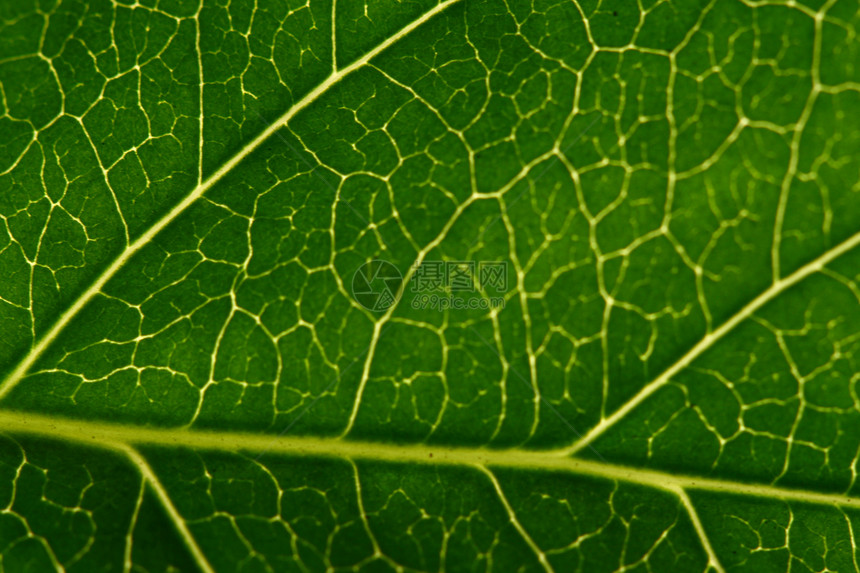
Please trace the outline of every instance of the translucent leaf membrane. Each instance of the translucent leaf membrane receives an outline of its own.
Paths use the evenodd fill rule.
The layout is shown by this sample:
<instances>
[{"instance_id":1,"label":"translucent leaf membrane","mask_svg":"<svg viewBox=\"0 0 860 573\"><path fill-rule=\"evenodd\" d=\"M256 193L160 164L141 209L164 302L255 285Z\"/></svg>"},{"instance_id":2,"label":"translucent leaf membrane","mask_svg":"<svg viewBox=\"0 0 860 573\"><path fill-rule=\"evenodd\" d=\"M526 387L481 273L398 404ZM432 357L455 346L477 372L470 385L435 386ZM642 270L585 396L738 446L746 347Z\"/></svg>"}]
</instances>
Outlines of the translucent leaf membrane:
<instances>
[{"instance_id":1,"label":"translucent leaf membrane","mask_svg":"<svg viewBox=\"0 0 860 573\"><path fill-rule=\"evenodd\" d=\"M516 2L207 2L11 4L0 9L0 413L0 562L2 570L245 571L856 571L855 533L860 410L857 388L860 123L857 2Z\"/></svg>"}]
</instances>

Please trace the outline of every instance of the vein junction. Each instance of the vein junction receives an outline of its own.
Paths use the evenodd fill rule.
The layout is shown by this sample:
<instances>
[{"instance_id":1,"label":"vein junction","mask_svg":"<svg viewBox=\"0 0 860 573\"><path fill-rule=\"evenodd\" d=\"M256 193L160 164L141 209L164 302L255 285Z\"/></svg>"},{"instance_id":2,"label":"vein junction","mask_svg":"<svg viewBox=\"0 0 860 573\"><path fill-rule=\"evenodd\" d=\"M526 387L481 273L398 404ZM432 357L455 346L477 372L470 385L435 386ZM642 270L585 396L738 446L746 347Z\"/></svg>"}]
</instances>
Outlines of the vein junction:
<instances>
[{"instance_id":1,"label":"vein junction","mask_svg":"<svg viewBox=\"0 0 860 573\"><path fill-rule=\"evenodd\" d=\"M627 422L644 426L646 438L608 444L645 466L671 445L676 457L688 435L696 445L695 471L725 475L721 463L754 459L773 484L807 466L850 475L852 492L860 454L850 440L860 405L850 374L859 338L841 312L860 298L856 277L836 260L860 243L860 235L845 237L843 174L858 83L821 71L824 31L851 28L824 4L818 11L794 1L778 8L765 2L739 2L725 20L713 1L684 25L671 46L654 46L650 33L664 3L634 9L628 43L601 36L601 26L574 1L565 17L500 8L498 25L483 25L484 14L468 11L447 21L432 49L406 45L397 58L370 60L453 3L445 1L347 67L332 66L324 80L208 178L203 178L203 85L199 91L200 158L193 192L134 241L120 196L110 187L128 247L41 337L37 338L32 286L36 268L49 269L47 239L29 259L31 289L14 303L29 316L33 348L0 387L7 409L0 418L6 431L121 448L148 480L192 550L197 545L136 447L152 446L461 466L532 469L596 477L660 489L681 499L714 569L721 570L686 491L709 491L854 508L858 501L850 496L658 472L568 457L603 437L636 436L616 428ZM391 257L406 268L434 256L508 260L517 285L505 297L511 309L480 316L369 316L350 298L348 280L360 256ZM267 430L289 427L313 406L323 428L344 428L342 440L120 426L16 414L16 386L27 376L36 397L58 412L74 406L150 419L170 409L170 425L254 420ZM396 446L369 441L370 432L396 432L414 443L459 438L463 419L471 419L472 441L501 449ZM79 346L61 336L72 324L87 307L99 318L100 337ZM142 294L123 288L122 272L140 254L157 270ZM512 522L545 570L553 559L519 520L493 474L489 476ZM511 445L556 439L558 429L594 428L567 449L540 452ZM554 22L576 22L580 37L560 51L545 40L575 33L541 35ZM235 196L217 186L233 171L254 174ZM818 281L815 298L789 291L805 280ZM195 26L199 80L204 80L200 22ZM315 101L309 122L281 127ZM791 217L807 211L821 215L815 226ZM778 99L800 86L795 108ZM35 367L56 343L60 358ZM106 176L125 158L98 162ZM813 38L808 51L794 50L796 38ZM642 403L653 397L657 406L643 421ZM794 296L780 311L768 313L767 305ZM789 414L783 427L775 427L773 411ZM806 254L794 262L781 260L796 249ZM193 211L195 222L168 229ZM719 341L727 354L708 358ZM841 121L829 126L824 108ZM729 331L743 334L733 349ZM104 356L120 356L106 370Z\"/></svg>"}]
</instances>

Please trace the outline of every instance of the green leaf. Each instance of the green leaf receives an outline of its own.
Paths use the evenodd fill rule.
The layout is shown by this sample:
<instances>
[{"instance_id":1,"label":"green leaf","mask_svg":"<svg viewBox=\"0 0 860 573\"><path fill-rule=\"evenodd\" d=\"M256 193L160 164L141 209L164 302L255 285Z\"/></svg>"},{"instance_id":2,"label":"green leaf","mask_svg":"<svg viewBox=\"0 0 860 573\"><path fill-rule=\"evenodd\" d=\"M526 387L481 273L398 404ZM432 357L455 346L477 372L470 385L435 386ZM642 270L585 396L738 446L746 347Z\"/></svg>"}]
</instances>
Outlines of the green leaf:
<instances>
[{"instance_id":1,"label":"green leaf","mask_svg":"<svg viewBox=\"0 0 860 573\"><path fill-rule=\"evenodd\" d=\"M860 364L860 202L860 6L853 0L602 0L389 1L63 2L0 5L0 547L2 571L857 571L860 518ZM417 287L441 268L479 284L428 293ZM484 269L507 269L506 280L493 284Z\"/></svg>"}]
</instances>

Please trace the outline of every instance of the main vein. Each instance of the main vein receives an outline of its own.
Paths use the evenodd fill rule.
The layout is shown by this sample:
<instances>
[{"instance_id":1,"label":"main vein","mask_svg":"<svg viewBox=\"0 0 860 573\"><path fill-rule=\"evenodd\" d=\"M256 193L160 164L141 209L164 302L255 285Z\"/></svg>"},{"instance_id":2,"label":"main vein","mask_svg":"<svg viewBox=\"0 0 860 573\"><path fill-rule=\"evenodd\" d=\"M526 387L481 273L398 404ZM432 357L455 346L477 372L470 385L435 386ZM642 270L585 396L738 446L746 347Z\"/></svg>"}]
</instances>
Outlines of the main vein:
<instances>
[{"instance_id":1,"label":"main vein","mask_svg":"<svg viewBox=\"0 0 860 573\"><path fill-rule=\"evenodd\" d=\"M292 119L296 114L320 97L341 80L366 64L377 55L424 23L460 0L446 0L424 14L381 43L358 60L340 70L334 71L318 86L293 105L262 132L242 148L217 170L195 188L178 204L158 220L141 235L124 249L119 255L55 322L52 326L36 343L10 374L0 384L0 401L9 394L25 376L34 364L65 328L102 289L105 285L127 262L159 233L184 212L196 201L279 129Z\"/></svg>"},{"instance_id":2,"label":"main vein","mask_svg":"<svg viewBox=\"0 0 860 573\"><path fill-rule=\"evenodd\" d=\"M396 444L327 438L256 434L238 432L167 429L56 418L15 411L0 411L0 427L6 433L32 435L69 441L102 448L117 449L117 445L188 448L200 451L263 452L270 454L371 460L384 462L456 466L472 466L501 467L562 472L638 484L672 492L696 490L860 508L860 498L834 493L827 493L670 473L562 456L550 451L533 451L517 449L499 450L471 447L436 446L415 444Z\"/></svg>"}]
</instances>

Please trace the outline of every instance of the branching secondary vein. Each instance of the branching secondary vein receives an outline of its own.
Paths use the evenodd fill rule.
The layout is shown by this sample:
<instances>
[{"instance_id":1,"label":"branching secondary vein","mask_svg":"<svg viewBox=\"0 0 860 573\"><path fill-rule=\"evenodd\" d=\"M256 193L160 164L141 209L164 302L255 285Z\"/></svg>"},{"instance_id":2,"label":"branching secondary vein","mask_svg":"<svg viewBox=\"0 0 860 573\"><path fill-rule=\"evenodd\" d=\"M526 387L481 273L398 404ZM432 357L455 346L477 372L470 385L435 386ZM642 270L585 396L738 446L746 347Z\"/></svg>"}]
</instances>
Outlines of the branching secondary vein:
<instances>
[{"instance_id":1,"label":"branching secondary vein","mask_svg":"<svg viewBox=\"0 0 860 573\"><path fill-rule=\"evenodd\" d=\"M65 328L101 290L107 283L135 254L152 241L154 237L176 219L211 188L299 112L318 99L342 79L363 67L374 57L459 0L446 0L427 12L381 43L362 57L343 69L334 72L313 90L292 106L191 192L185 198L123 250L120 254L57 320L54 324L34 345L30 351L0 385L0 400L7 396L29 371L33 365Z\"/></svg>"},{"instance_id":2,"label":"branching secondary vein","mask_svg":"<svg viewBox=\"0 0 860 573\"><path fill-rule=\"evenodd\" d=\"M584 436L569 447L561 450L559 454L572 455L587 447L663 386L726 335L773 299L812 274L822 271L827 264L860 245L860 232L852 236L795 271L790 275L778 281L750 302L715 330L706 334L699 342L671 366L631 398L622 406L595 426Z\"/></svg>"},{"instance_id":3,"label":"branching secondary vein","mask_svg":"<svg viewBox=\"0 0 860 573\"><path fill-rule=\"evenodd\" d=\"M123 452L139 470L144 479L155 493L198 565L204 573L215 573L208 561L173 503L164 487L144 458L133 448L125 444L112 445ZM107 442L105 446L112 447Z\"/></svg>"}]
</instances>

